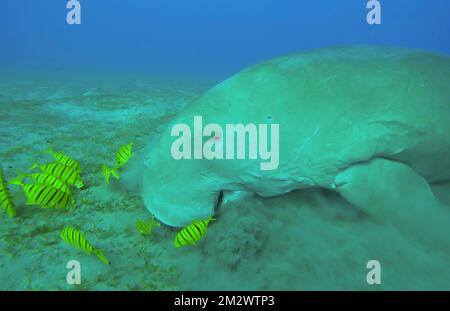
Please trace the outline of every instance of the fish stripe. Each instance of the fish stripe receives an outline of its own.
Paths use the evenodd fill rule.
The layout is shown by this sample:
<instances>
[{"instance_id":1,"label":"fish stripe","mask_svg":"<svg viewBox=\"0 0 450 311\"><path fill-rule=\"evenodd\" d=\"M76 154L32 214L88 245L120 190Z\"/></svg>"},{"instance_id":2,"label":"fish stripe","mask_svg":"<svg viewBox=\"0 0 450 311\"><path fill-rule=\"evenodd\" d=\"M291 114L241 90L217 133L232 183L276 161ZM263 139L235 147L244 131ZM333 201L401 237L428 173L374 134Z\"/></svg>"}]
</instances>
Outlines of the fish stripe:
<instances>
[{"instance_id":1,"label":"fish stripe","mask_svg":"<svg viewBox=\"0 0 450 311\"><path fill-rule=\"evenodd\" d=\"M62 171L60 175L61 176L64 178L65 177L69 174L68 169L69 171L69 167L64 165L62 168ZM70 175L69 176L70 178Z\"/></svg>"},{"instance_id":2,"label":"fish stripe","mask_svg":"<svg viewBox=\"0 0 450 311\"><path fill-rule=\"evenodd\" d=\"M61 154L59 156L60 163L61 162L66 165L68 165L70 161L71 160Z\"/></svg>"},{"instance_id":3,"label":"fish stripe","mask_svg":"<svg viewBox=\"0 0 450 311\"><path fill-rule=\"evenodd\" d=\"M8 197L6 197L1 201L1 205L3 205L3 204L7 199L8 201Z\"/></svg>"},{"instance_id":4,"label":"fish stripe","mask_svg":"<svg viewBox=\"0 0 450 311\"><path fill-rule=\"evenodd\" d=\"M184 229L185 232L189 237L188 241L190 242L194 242L195 240L195 235L191 234L190 230L189 232L189 227Z\"/></svg>"},{"instance_id":5,"label":"fish stripe","mask_svg":"<svg viewBox=\"0 0 450 311\"><path fill-rule=\"evenodd\" d=\"M48 207L52 206L52 199L54 196L58 191L56 188L48 187L46 187L48 190L43 197L43 198L39 203L44 207Z\"/></svg>"},{"instance_id":6,"label":"fish stripe","mask_svg":"<svg viewBox=\"0 0 450 311\"><path fill-rule=\"evenodd\" d=\"M87 240L82 238L80 235L80 245L81 245L83 249L88 249Z\"/></svg>"},{"instance_id":7,"label":"fish stripe","mask_svg":"<svg viewBox=\"0 0 450 311\"><path fill-rule=\"evenodd\" d=\"M53 188L51 192L51 193L48 194L43 203L45 205L46 205L52 202L55 196L56 195L58 194L58 190L54 188Z\"/></svg>"},{"instance_id":8,"label":"fish stripe","mask_svg":"<svg viewBox=\"0 0 450 311\"><path fill-rule=\"evenodd\" d=\"M179 235L176 236L176 240L178 244L179 246L180 244L180 246L184 244L180 241L180 239Z\"/></svg>"},{"instance_id":9,"label":"fish stripe","mask_svg":"<svg viewBox=\"0 0 450 311\"><path fill-rule=\"evenodd\" d=\"M57 208L59 204L59 202L61 199L61 198L64 194L64 192L57 190L54 197L49 202L50 205Z\"/></svg>"},{"instance_id":10,"label":"fish stripe","mask_svg":"<svg viewBox=\"0 0 450 311\"><path fill-rule=\"evenodd\" d=\"M50 174L54 174L58 167L57 165L48 165L49 168L48 169L50 170Z\"/></svg>"},{"instance_id":11,"label":"fish stripe","mask_svg":"<svg viewBox=\"0 0 450 311\"><path fill-rule=\"evenodd\" d=\"M68 176L68 180L75 180L73 181L77 180L78 172L74 170L73 169L69 177Z\"/></svg>"},{"instance_id":12,"label":"fish stripe","mask_svg":"<svg viewBox=\"0 0 450 311\"><path fill-rule=\"evenodd\" d=\"M69 241L73 243L74 239L73 236L74 238L74 232L72 228L69 228L67 233L67 237Z\"/></svg>"},{"instance_id":13,"label":"fish stripe","mask_svg":"<svg viewBox=\"0 0 450 311\"><path fill-rule=\"evenodd\" d=\"M41 192L42 188L40 185L36 185L36 189L33 194L33 198L36 203L36 198L38 197Z\"/></svg>"},{"instance_id":14,"label":"fish stripe","mask_svg":"<svg viewBox=\"0 0 450 311\"><path fill-rule=\"evenodd\" d=\"M60 177L62 177L61 172L61 171L63 167L62 165L59 165L55 166L55 169L53 173L52 174L52 175Z\"/></svg>"},{"instance_id":15,"label":"fish stripe","mask_svg":"<svg viewBox=\"0 0 450 311\"><path fill-rule=\"evenodd\" d=\"M44 191L40 193L39 202L44 203L48 198L49 194L53 192L53 190L57 190L55 188L44 185L41 187L45 190Z\"/></svg>"},{"instance_id":16,"label":"fish stripe","mask_svg":"<svg viewBox=\"0 0 450 311\"><path fill-rule=\"evenodd\" d=\"M64 178L62 179L71 180L71 178L74 172L72 169L67 166L64 166L64 169L61 175Z\"/></svg>"},{"instance_id":17,"label":"fish stripe","mask_svg":"<svg viewBox=\"0 0 450 311\"><path fill-rule=\"evenodd\" d=\"M73 199L70 194L66 193L64 193L64 203L63 207L65 208L71 206L71 205L73 201Z\"/></svg>"},{"instance_id":18,"label":"fish stripe","mask_svg":"<svg viewBox=\"0 0 450 311\"><path fill-rule=\"evenodd\" d=\"M67 180L75 181L77 179L79 172L74 169L68 166L67 168L68 168L67 175L67 177L68 175Z\"/></svg>"},{"instance_id":19,"label":"fish stripe","mask_svg":"<svg viewBox=\"0 0 450 311\"><path fill-rule=\"evenodd\" d=\"M70 231L70 240L73 244L75 240L75 230L71 228L69 229Z\"/></svg>"},{"instance_id":20,"label":"fish stripe","mask_svg":"<svg viewBox=\"0 0 450 311\"><path fill-rule=\"evenodd\" d=\"M180 233L183 238L184 239L186 243L190 241L189 235L185 232L185 229L183 229Z\"/></svg>"},{"instance_id":21,"label":"fish stripe","mask_svg":"<svg viewBox=\"0 0 450 311\"><path fill-rule=\"evenodd\" d=\"M73 232L71 228L67 228L66 233L66 239L70 242L74 241L73 240L72 235L73 237Z\"/></svg>"},{"instance_id":22,"label":"fish stripe","mask_svg":"<svg viewBox=\"0 0 450 311\"><path fill-rule=\"evenodd\" d=\"M46 193L46 196L42 202L42 206L49 207L54 206L55 202L55 196L57 196L60 191L59 190L55 188L49 187L50 189L51 190Z\"/></svg>"},{"instance_id":23,"label":"fish stripe","mask_svg":"<svg viewBox=\"0 0 450 311\"><path fill-rule=\"evenodd\" d=\"M54 178L52 182L51 180L50 186L55 187L55 186L58 182L58 179L56 178Z\"/></svg>"},{"instance_id":24,"label":"fish stripe","mask_svg":"<svg viewBox=\"0 0 450 311\"><path fill-rule=\"evenodd\" d=\"M75 242L77 246L78 244L78 247L82 248L81 239L80 233L77 231L75 231Z\"/></svg>"},{"instance_id":25,"label":"fish stripe","mask_svg":"<svg viewBox=\"0 0 450 311\"><path fill-rule=\"evenodd\" d=\"M205 230L206 228L205 224L202 222L197 222L193 224L199 227L201 231Z\"/></svg>"},{"instance_id":26,"label":"fish stripe","mask_svg":"<svg viewBox=\"0 0 450 311\"><path fill-rule=\"evenodd\" d=\"M32 174L31 177L33 180L34 181L37 183L43 183L42 179L44 178L43 175L36 175Z\"/></svg>"},{"instance_id":27,"label":"fish stripe","mask_svg":"<svg viewBox=\"0 0 450 311\"><path fill-rule=\"evenodd\" d=\"M202 234L201 236L201 231L200 231L194 226L189 226L189 231L190 229L193 233L195 237L195 239L197 242L200 238L201 240Z\"/></svg>"},{"instance_id":28,"label":"fish stripe","mask_svg":"<svg viewBox=\"0 0 450 311\"><path fill-rule=\"evenodd\" d=\"M183 242L183 243L186 242L186 239L184 235L183 230L179 232L179 235Z\"/></svg>"},{"instance_id":29,"label":"fish stripe","mask_svg":"<svg viewBox=\"0 0 450 311\"><path fill-rule=\"evenodd\" d=\"M31 198L33 198L35 193L39 188L38 186L32 185L31 185L29 193Z\"/></svg>"},{"instance_id":30,"label":"fish stripe","mask_svg":"<svg viewBox=\"0 0 450 311\"><path fill-rule=\"evenodd\" d=\"M44 186L40 187L39 193L35 198L35 202L41 204L45 206L46 205L42 204L44 202L45 198L48 193L48 192L52 190L52 188L48 187L42 187ZM40 198L44 198L44 200L40 200Z\"/></svg>"},{"instance_id":31,"label":"fish stripe","mask_svg":"<svg viewBox=\"0 0 450 311\"><path fill-rule=\"evenodd\" d=\"M67 176L67 171L68 167L63 164L61 164L58 172L58 176L60 176L65 179L66 174Z\"/></svg>"},{"instance_id":32,"label":"fish stripe","mask_svg":"<svg viewBox=\"0 0 450 311\"><path fill-rule=\"evenodd\" d=\"M73 229L69 228L67 232L67 236L68 242L69 240L72 244L74 239L74 237L73 239L74 233Z\"/></svg>"},{"instance_id":33,"label":"fish stripe","mask_svg":"<svg viewBox=\"0 0 450 311\"><path fill-rule=\"evenodd\" d=\"M53 173L52 174L52 175L57 176L62 176L61 173L61 171L63 167L62 165L59 165L55 166L55 169Z\"/></svg>"},{"instance_id":34,"label":"fish stripe","mask_svg":"<svg viewBox=\"0 0 450 311\"><path fill-rule=\"evenodd\" d=\"M58 199L56 204L54 205L59 206L60 206L60 205L63 201L65 196L63 193Z\"/></svg>"},{"instance_id":35,"label":"fish stripe","mask_svg":"<svg viewBox=\"0 0 450 311\"><path fill-rule=\"evenodd\" d=\"M26 185L25 189L26 191L26 192L31 199L31 191L36 187L33 185Z\"/></svg>"},{"instance_id":36,"label":"fish stripe","mask_svg":"<svg viewBox=\"0 0 450 311\"><path fill-rule=\"evenodd\" d=\"M193 226L198 229L200 236L200 238L204 236L204 233L206 228L202 228L200 227L199 229L198 224L194 223Z\"/></svg>"},{"instance_id":37,"label":"fish stripe","mask_svg":"<svg viewBox=\"0 0 450 311\"><path fill-rule=\"evenodd\" d=\"M192 231L192 226L191 228L190 226L186 228L187 231L190 235L194 241L198 239L196 238L198 238L196 233L195 233L193 229Z\"/></svg>"},{"instance_id":38,"label":"fish stripe","mask_svg":"<svg viewBox=\"0 0 450 311\"><path fill-rule=\"evenodd\" d=\"M65 208L71 206L73 200L70 194L66 193L64 193L65 200L64 205L63 207Z\"/></svg>"},{"instance_id":39,"label":"fish stripe","mask_svg":"<svg viewBox=\"0 0 450 311\"><path fill-rule=\"evenodd\" d=\"M79 233L77 231L76 237L77 241L77 245L82 248L83 248L83 245L81 237Z\"/></svg>"}]
</instances>

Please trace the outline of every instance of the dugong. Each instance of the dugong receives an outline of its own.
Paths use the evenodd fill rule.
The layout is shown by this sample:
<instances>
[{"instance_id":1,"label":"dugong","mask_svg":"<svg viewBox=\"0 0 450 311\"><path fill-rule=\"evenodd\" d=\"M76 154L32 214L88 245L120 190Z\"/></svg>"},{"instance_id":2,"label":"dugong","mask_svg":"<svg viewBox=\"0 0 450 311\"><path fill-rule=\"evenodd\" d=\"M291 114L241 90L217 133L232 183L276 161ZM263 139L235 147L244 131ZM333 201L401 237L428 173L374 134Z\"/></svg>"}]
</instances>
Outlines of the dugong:
<instances>
[{"instance_id":1,"label":"dugong","mask_svg":"<svg viewBox=\"0 0 450 311\"><path fill-rule=\"evenodd\" d=\"M143 178L142 197L147 209L166 225L177 227L186 226L194 220L205 219L214 214L224 193L239 191L251 192L264 197L280 195L299 189L318 187L338 192L347 201L368 213L408 219L406 209L427 211L442 207L430 188L430 183L450 181L450 57L422 51L390 47L350 46L321 49L287 55L249 67L209 90L174 119L156 140L146 156ZM179 123L192 128L196 116L201 116L204 124L216 124L224 128L229 124L279 125L279 163L275 170L261 170L261 159L175 159L172 153L173 143L178 137L173 128ZM214 134L210 137L203 138L203 142L226 144L224 134ZM449 212L443 208L440 213Z\"/></svg>"}]
</instances>

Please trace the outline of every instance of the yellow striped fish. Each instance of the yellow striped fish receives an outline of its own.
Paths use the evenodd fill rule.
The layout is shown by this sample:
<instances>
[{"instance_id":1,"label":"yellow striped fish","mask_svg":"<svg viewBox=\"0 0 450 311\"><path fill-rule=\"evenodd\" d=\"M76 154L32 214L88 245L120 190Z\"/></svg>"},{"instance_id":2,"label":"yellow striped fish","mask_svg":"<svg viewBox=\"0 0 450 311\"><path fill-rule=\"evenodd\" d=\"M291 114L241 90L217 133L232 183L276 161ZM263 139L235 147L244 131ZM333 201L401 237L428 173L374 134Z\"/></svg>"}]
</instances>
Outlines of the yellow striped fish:
<instances>
[{"instance_id":1,"label":"yellow striped fish","mask_svg":"<svg viewBox=\"0 0 450 311\"><path fill-rule=\"evenodd\" d=\"M45 152L45 153L50 154L54 157L57 162L65 165L71 168L76 171L81 172L81 170L80 166L78 162L67 155L63 153L59 152L54 152L50 146L48 146L48 148Z\"/></svg>"},{"instance_id":2,"label":"yellow striped fish","mask_svg":"<svg viewBox=\"0 0 450 311\"><path fill-rule=\"evenodd\" d=\"M63 164L59 163L48 163L46 164L35 164L29 169L32 170L38 168L43 172L52 175L61 180L69 184L69 185L73 185L79 189L85 186L81 180L79 172Z\"/></svg>"},{"instance_id":3,"label":"yellow striped fish","mask_svg":"<svg viewBox=\"0 0 450 311\"><path fill-rule=\"evenodd\" d=\"M105 179L106 184L108 184L109 186L110 180L111 175L115 177L116 179L120 179L120 177L118 173L116 168L111 168L104 164L102 166L102 172Z\"/></svg>"},{"instance_id":4,"label":"yellow striped fish","mask_svg":"<svg viewBox=\"0 0 450 311\"><path fill-rule=\"evenodd\" d=\"M206 232L209 222L215 220L215 219L211 217L206 220L195 221L191 223L188 227L182 229L177 235L174 241L174 247L180 247L190 245L194 245L201 239L205 236Z\"/></svg>"},{"instance_id":5,"label":"yellow striped fish","mask_svg":"<svg viewBox=\"0 0 450 311\"><path fill-rule=\"evenodd\" d=\"M70 193L70 190L67 184L63 181L50 174L44 173L29 174L21 173L20 175L13 179L9 182L10 184L21 185L23 184L23 180L25 177L29 177L35 184L41 184L53 187L58 189L64 192Z\"/></svg>"},{"instance_id":6,"label":"yellow striped fish","mask_svg":"<svg viewBox=\"0 0 450 311\"><path fill-rule=\"evenodd\" d=\"M37 205L43 208L69 208L74 204L74 200L71 194L62 191L58 189L47 185L41 184L42 185L34 184L21 184L27 199L27 205Z\"/></svg>"},{"instance_id":7,"label":"yellow striped fish","mask_svg":"<svg viewBox=\"0 0 450 311\"><path fill-rule=\"evenodd\" d=\"M123 166L128 162L132 155L132 147L134 140L134 138L130 143L125 145L120 148L116 155L116 163L114 167L115 169L119 168Z\"/></svg>"},{"instance_id":8,"label":"yellow striped fish","mask_svg":"<svg viewBox=\"0 0 450 311\"><path fill-rule=\"evenodd\" d=\"M102 250L94 248L80 231L73 227L68 226L63 229L60 234L61 238L66 242L75 247L85 252L90 255L94 254L105 264L109 265L111 263L103 254Z\"/></svg>"},{"instance_id":9,"label":"yellow striped fish","mask_svg":"<svg viewBox=\"0 0 450 311\"><path fill-rule=\"evenodd\" d=\"M70 190L67 184L63 181L52 175L45 173L35 173L37 174L32 174L28 176L33 180L34 183L47 185L60 190L67 193L70 193Z\"/></svg>"},{"instance_id":10,"label":"yellow striped fish","mask_svg":"<svg viewBox=\"0 0 450 311\"><path fill-rule=\"evenodd\" d=\"M11 197L6 181L3 176L3 172L0 166L0 204L5 211L9 217L14 217L16 214L14 204L11 198Z\"/></svg>"},{"instance_id":11,"label":"yellow striped fish","mask_svg":"<svg viewBox=\"0 0 450 311\"><path fill-rule=\"evenodd\" d=\"M143 221L139 220L137 220L135 225L138 232L143 235L151 235L154 227L159 227L160 225L160 224L153 216L151 220L149 223L144 223Z\"/></svg>"}]
</instances>

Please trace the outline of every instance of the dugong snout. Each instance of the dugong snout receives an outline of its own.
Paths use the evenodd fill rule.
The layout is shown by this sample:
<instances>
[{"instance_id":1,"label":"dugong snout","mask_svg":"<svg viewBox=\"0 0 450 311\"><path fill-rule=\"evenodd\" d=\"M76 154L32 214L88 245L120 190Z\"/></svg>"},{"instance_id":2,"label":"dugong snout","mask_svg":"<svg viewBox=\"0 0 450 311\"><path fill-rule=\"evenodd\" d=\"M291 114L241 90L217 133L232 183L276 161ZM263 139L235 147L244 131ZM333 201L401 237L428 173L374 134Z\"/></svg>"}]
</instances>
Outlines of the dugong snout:
<instances>
[{"instance_id":1,"label":"dugong snout","mask_svg":"<svg viewBox=\"0 0 450 311\"><path fill-rule=\"evenodd\" d=\"M206 219L214 214L215 207L221 194L220 185L209 179L203 179L192 175L192 170L181 165L175 170L171 169L165 170L156 163L147 167L144 174L144 178L146 181L143 185L143 189L142 196L146 207L158 220L167 225L175 227L183 227L188 225L194 220L199 220Z\"/></svg>"}]
</instances>

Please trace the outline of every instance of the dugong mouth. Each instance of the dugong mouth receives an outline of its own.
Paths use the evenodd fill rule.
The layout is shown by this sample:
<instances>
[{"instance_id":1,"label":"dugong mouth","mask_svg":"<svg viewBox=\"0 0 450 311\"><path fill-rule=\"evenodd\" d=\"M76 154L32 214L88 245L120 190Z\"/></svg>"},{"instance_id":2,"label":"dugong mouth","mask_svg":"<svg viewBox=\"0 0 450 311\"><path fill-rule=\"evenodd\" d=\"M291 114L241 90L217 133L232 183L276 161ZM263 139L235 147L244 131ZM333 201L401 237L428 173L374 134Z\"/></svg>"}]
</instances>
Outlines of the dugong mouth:
<instances>
[{"instance_id":1,"label":"dugong mouth","mask_svg":"<svg viewBox=\"0 0 450 311\"><path fill-rule=\"evenodd\" d=\"M206 219L214 215L223 202L224 195L224 191L218 191L211 192L203 190L200 196L198 192L185 191L180 191L179 196L166 195L153 189L153 191L145 191L145 195L143 195L144 203L148 211L159 221L168 226L177 228L186 227L194 221Z\"/></svg>"}]
</instances>

